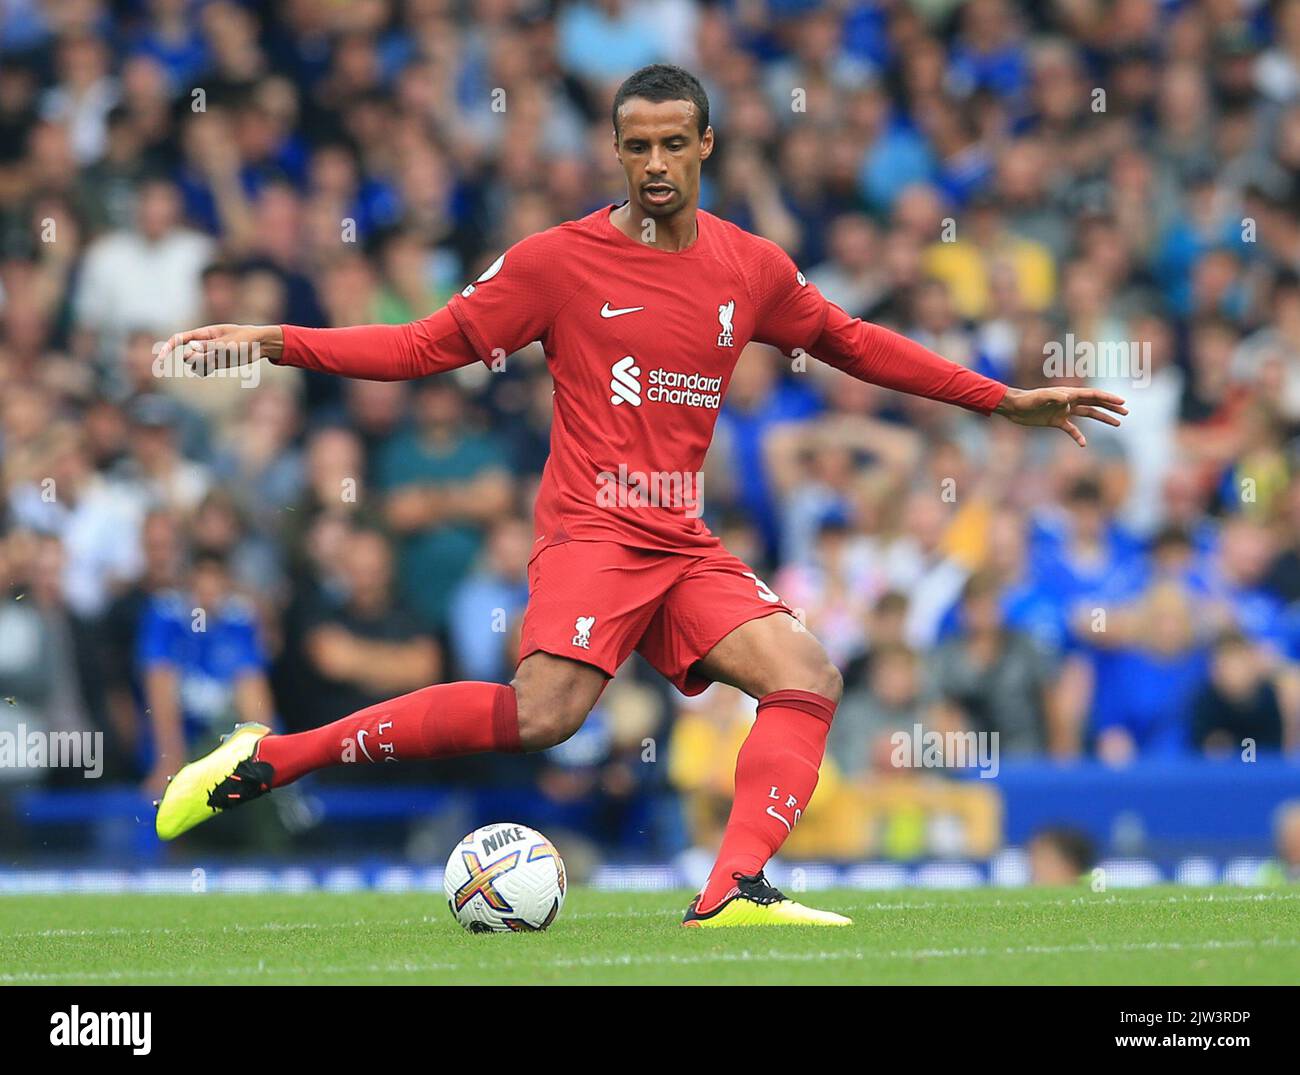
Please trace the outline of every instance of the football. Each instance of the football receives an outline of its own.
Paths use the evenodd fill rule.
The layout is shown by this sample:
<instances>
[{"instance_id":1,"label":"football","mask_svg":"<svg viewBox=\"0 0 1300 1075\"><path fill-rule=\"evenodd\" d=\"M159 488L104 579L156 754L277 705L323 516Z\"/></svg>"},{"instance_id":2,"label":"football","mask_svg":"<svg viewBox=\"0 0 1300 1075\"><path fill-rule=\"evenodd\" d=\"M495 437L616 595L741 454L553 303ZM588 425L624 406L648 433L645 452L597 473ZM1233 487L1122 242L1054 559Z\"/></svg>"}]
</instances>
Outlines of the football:
<instances>
[{"instance_id":1,"label":"football","mask_svg":"<svg viewBox=\"0 0 1300 1075\"><path fill-rule=\"evenodd\" d=\"M526 826L512 823L497 823L477 828L455 846L446 865L444 887L451 914L469 932L524 932L545 930L554 922L564 902L566 887L565 867L557 850L545 836Z\"/></svg>"}]
</instances>

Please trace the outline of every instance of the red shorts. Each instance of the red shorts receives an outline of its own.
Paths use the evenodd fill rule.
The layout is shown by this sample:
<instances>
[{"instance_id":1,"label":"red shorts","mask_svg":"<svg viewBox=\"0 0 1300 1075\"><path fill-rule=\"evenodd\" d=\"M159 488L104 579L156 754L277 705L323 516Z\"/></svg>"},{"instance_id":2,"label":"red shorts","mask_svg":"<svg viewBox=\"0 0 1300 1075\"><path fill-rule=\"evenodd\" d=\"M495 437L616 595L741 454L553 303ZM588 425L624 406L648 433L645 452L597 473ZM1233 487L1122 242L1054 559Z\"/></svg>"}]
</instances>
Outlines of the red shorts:
<instances>
[{"instance_id":1,"label":"red shorts","mask_svg":"<svg viewBox=\"0 0 1300 1075\"><path fill-rule=\"evenodd\" d=\"M743 623L778 612L794 613L740 560L719 546L679 553L640 549L612 542L573 540L547 547L529 563L529 601L522 625L520 661L538 650L593 665L612 677L634 649L687 696L701 693L711 681L690 671L722 638Z\"/></svg>"}]
</instances>

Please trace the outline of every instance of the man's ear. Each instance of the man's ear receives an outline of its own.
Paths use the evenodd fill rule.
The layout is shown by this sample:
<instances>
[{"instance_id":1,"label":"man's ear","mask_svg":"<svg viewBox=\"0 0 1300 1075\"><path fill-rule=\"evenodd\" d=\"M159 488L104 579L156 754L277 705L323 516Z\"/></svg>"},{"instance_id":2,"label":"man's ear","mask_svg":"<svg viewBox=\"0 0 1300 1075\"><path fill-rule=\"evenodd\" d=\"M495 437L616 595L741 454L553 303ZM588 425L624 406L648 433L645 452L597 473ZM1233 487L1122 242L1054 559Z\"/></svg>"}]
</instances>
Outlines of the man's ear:
<instances>
[{"instance_id":1,"label":"man's ear","mask_svg":"<svg viewBox=\"0 0 1300 1075\"><path fill-rule=\"evenodd\" d=\"M613 147L616 158L617 158L621 161L619 141L619 136L617 128L615 127L612 133L613 143Z\"/></svg>"},{"instance_id":2,"label":"man's ear","mask_svg":"<svg viewBox=\"0 0 1300 1075\"><path fill-rule=\"evenodd\" d=\"M706 129L701 138L701 152L700 157L702 161L708 158L711 154L714 147L714 136L713 129L710 124Z\"/></svg>"}]
</instances>

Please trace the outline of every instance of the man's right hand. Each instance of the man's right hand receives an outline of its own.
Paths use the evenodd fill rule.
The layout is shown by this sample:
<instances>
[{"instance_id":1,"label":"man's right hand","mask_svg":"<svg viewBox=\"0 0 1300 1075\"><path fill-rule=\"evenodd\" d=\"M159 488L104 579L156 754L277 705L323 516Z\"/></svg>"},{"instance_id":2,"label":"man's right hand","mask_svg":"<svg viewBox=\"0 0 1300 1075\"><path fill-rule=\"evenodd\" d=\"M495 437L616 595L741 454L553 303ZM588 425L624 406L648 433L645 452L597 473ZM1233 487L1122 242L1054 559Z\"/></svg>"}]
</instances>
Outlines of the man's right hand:
<instances>
[{"instance_id":1,"label":"man's right hand","mask_svg":"<svg viewBox=\"0 0 1300 1075\"><path fill-rule=\"evenodd\" d=\"M228 324L206 326L175 334L165 344L164 357L178 352L187 365L205 376L215 370L251 364L264 357L273 361L278 360L283 351L283 332L279 325L252 326Z\"/></svg>"}]
</instances>

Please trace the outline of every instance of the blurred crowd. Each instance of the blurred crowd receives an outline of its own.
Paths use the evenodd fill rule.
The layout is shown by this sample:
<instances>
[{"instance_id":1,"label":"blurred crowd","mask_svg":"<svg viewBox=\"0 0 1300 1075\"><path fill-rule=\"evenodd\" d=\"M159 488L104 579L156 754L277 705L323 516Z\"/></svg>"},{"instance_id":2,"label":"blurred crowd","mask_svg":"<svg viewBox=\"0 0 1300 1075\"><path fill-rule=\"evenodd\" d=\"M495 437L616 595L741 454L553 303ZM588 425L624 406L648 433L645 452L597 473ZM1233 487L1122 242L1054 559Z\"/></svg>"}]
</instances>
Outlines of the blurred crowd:
<instances>
[{"instance_id":1,"label":"blurred crowd","mask_svg":"<svg viewBox=\"0 0 1300 1075\"><path fill-rule=\"evenodd\" d=\"M705 477L705 519L824 641L847 680L823 785L890 797L889 733L914 726L999 732L1002 755L1096 756L1109 763L1297 749L1300 737L1300 1L976 0L578 0L279 0L7 0L0 4L0 677L0 724L105 731L116 778L158 785L157 730L180 727L192 752L235 719L272 716L281 728L309 727L440 679L509 680L525 593L532 499L547 451L551 387L537 344L505 364L414 383L350 382L261 365L255 379L195 379L157 361L167 334L203 323L394 324L427 315L517 239L624 197L607 111L616 84L640 64L666 59L699 73L710 95L719 148L705 170L703 207L781 244L832 301L1019 387L1092 382L1127 397L1131 414L1121 431L1089 429L1090 446L891 393L752 344L734 374ZM682 789L695 837L715 826L752 706L720 687L687 704L633 660L577 737L540 759L478 760L447 768L448 780L533 780L611 840L646 824L643 792ZM979 847L996 840L997 808L978 795L955 810ZM1079 341L1128 363L1050 365L1053 343L1076 355Z\"/></svg>"}]
</instances>

